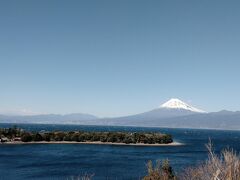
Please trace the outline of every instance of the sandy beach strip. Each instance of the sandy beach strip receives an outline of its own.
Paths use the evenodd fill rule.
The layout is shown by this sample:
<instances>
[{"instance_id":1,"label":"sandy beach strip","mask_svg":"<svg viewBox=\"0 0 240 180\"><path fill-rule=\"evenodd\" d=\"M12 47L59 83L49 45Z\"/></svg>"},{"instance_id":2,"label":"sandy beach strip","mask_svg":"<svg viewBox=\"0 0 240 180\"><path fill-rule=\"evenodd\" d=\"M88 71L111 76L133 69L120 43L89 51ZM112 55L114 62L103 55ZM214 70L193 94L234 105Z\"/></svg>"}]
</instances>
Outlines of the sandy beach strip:
<instances>
[{"instance_id":1,"label":"sandy beach strip","mask_svg":"<svg viewBox=\"0 0 240 180\"><path fill-rule=\"evenodd\" d=\"M29 142L15 141L12 141L8 142L0 143L1 144L10 144L14 145L21 144L19 145L28 144L85 144L102 145L112 145L129 146L180 146L185 144L178 142L174 142L166 144L152 144L136 143L137 144L132 143L128 144L124 143L117 143L107 142L95 141L91 142L89 141L85 142L67 141L37 141Z\"/></svg>"}]
</instances>

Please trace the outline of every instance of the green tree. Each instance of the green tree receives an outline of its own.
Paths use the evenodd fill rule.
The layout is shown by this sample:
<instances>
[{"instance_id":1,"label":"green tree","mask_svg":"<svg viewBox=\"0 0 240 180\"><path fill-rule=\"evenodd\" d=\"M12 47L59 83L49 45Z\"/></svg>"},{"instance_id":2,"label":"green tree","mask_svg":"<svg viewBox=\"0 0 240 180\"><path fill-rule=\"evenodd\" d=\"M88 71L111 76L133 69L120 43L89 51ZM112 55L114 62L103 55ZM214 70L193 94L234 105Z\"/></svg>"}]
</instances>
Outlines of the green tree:
<instances>
[{"instance_id":1,"label":"green tree","mask_svg":"<svg viewBox=\"0 0 240 180\"><path fill-rule=\"evenodd\" d=\"M35 141L43 141L43 138L41 134L37 133L32 135L32 140Z\"/></svg>"},{"instance_id":2,"label":"green tree","mask_svg":"<svg viewBox=\"0 0 240 180\"><path fill-rule=\"evenodd\" d=\"M32 137L30 133L25 133L21 136L21 140L24 142L28 142L32 141Z\"/></svg>"}]
</instances>

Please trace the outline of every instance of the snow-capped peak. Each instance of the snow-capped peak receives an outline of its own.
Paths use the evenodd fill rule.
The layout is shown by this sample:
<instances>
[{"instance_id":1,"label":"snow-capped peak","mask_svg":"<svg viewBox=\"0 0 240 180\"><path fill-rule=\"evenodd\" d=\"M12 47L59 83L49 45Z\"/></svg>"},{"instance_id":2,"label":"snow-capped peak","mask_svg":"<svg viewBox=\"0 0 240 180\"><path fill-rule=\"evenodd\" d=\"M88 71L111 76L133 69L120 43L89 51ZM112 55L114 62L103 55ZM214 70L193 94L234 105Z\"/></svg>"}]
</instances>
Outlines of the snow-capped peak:
<instances>
[{"instance_id":1,"label":"snow-capped peak","mask_svg":"<svg viewBox=\"0 0 240 180\"><path fill-rule=\"evenodd\" d=\"M171 99L165 103L160 106L160 108L176 109L182 109L194 112L203 113L205 113L205 111L201 110L189 105L186 103L178 99L174 98Z\"/></svg>"}]
</instances>

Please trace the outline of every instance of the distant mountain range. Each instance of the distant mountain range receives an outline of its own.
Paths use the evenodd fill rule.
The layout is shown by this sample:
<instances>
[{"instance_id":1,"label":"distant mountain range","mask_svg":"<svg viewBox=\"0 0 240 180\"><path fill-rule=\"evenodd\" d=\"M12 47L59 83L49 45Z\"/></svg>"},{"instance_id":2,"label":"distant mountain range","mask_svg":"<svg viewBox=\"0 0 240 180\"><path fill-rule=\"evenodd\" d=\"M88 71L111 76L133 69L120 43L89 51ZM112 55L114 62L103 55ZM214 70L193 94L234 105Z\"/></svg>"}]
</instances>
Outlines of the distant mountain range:
<instances>
[{"instance_id":1,"label":"distant mountain range","mask_svg":"<svg viewBox=\"0 0 240 180\"><path fill-rule=\"evenodd\" d=\"M85 124L86 122L98 119L96 116L88 114L76 113L72 114L61 115L57 114L49 114L35 115L17 116L16 115L14 116L0 115L0 122L3 123L29 123L48 124Z\"/></svg>"},{"instance_id":2,"label":"distant mountain range","mask_svg":"<svg viewBox=\"0 0 240 180\"><path fill-rule=\"evenodd\" d=\"M177 128L187 128L210 129L223 129L240 130L240 111L235 112L223 110L224 111L214 112L208 113L204 111L189 105L186 103L178 99L171 99L165 103L158 108L150 111L134 115L122 117L112 118L99 118L95 116L87 114L79 114L81 113L73 114L62 115L52 114L41 115L27 116L12 116L0 115L0 123L27 123L50 124L71 124L94 125L103 125L126 126L164 127Z\"/></svg>"}]
</instances>

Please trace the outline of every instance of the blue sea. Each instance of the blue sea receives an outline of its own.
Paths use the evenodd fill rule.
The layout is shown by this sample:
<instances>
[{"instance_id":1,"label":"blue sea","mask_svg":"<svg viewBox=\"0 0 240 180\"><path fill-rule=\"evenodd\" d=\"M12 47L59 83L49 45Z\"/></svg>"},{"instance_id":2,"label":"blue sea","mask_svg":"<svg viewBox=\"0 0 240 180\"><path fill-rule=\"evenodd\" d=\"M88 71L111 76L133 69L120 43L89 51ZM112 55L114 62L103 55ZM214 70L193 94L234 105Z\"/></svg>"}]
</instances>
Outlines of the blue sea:
<instances>
[{"instance_id":1,"label":"blue sea","mask_svg":"<svg viewBox=\"0 0 240 180\"><path fill-rule=\"evenodd\" d=\"M65 131L72 130L99 131L128 131L135 132L139 131L144 132L159 132L172 134L175 141L185 144L182 146L154 147L105 145L69 144L36 144L14 145L6 145L0 144L0 180L23 180L21 179L38 180L65 180L74 177L82 176L86 174L93 175L93 179L106 179L110 180L133 179L141 179L146 173L146 163L150 160L154 161L159 160L168 159L173 167L176 173L180 172L184 168L196 165L204 161L207 157L207 151L205 145L211 139L214 145L215 151L218 154L222 148L232 148L238 152L240 151L240 131L208 130L184 129L153 128L131 127L115 127L71 125L44 125L20 124L19 127L32 131L50 130L61 130ZM0 124L0 127L12 127L12 124Z\"/></svg>"}]
</instances>

